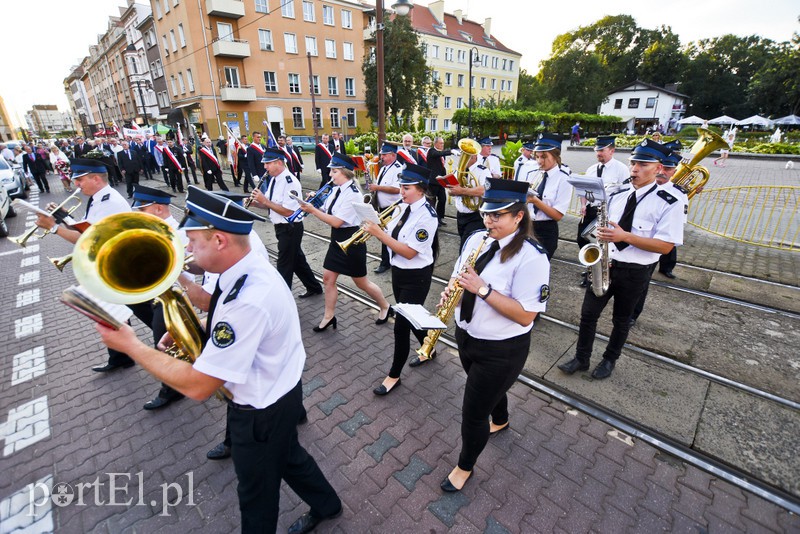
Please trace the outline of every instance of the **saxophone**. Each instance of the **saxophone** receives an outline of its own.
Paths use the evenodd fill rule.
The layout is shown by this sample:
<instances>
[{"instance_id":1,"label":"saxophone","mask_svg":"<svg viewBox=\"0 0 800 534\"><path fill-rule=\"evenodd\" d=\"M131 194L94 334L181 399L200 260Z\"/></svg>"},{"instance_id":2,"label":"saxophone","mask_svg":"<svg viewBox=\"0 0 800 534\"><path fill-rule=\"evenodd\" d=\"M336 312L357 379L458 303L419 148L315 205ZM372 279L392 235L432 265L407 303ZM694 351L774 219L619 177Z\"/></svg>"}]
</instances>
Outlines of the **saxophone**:
<instances>
[{"instance_id":1,"label":"saxophone","mask_svg":"<svg viewBox=\"0 0 800 534\"><path fill-rule=\"evenodd\" d=\"M460 301L464 291L463 287L460 286L457 275L453 288L448 299L442 305L438 307L436 315L438 319L447 324L454 314L456 306ZM443 331L438 329L434 330L429 329L421 347L416 350L420 360L423 361L430 359L440 335ZM474 267L478 257L489 235L487 231L478 245L470 254L459 272L459 275L467 271L467 267Z\"/></svg>"},{"instance_id":2,"label":"saxophone","mask_svg":"<svg viewBox=\"0 0 800 534\"><path fill-rule=\"evenodd\" d=\"M601 240L598 236L597 243L590 243L581 248L578 257L579 262L588 269L593 293L599 297L603 296L608 290L610 283L610 262L608 242ZM605 200L600 203L595 224L595 228L600 228L608 226L607 202ZM594 199L592 194L587 192L587 200L591 203Z\"/></svg>"}]
</instances>

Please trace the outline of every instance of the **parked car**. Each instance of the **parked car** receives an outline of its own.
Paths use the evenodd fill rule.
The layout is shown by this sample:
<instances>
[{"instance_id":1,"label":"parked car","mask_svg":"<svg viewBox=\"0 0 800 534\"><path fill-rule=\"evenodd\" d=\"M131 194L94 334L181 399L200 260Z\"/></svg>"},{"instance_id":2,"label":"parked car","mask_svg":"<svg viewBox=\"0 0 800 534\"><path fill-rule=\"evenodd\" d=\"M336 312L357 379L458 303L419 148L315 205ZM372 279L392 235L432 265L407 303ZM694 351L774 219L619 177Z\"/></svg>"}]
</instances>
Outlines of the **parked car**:
<instances>
[{"instance_id":1,"label":"parked car","mask_svg":"<svg viewBox=\"0 0 800 534\"><path fill-rule=\"evenodd\" d=\"M11 199L22 198L27 198L27 181L25 177L24 172L20 166L12 166L0 157L0 182Z\"/></svg>"},{"instance_id":2,"label":"parked car","mask_svg":"<svg viewBox=\"0 0 800 534\"><path fill-rule=\"evenodd\" d=\"M16 213L11 205L11 201L4 187L0 187L0 237L8 237L9 231L5 221L6 218L16 217Z\"/></svg>"},{"instance_id":3,"label":"parked car","mask_svg":"<svg viewBox=\"0 0 800 534\"><path fill-rule=\"evenodd\" d=\"M292 136L293 145L297 147L302 151L314 151L316 146L316 142L314 136L296 136Z\"/></svg>"}]
</instances>

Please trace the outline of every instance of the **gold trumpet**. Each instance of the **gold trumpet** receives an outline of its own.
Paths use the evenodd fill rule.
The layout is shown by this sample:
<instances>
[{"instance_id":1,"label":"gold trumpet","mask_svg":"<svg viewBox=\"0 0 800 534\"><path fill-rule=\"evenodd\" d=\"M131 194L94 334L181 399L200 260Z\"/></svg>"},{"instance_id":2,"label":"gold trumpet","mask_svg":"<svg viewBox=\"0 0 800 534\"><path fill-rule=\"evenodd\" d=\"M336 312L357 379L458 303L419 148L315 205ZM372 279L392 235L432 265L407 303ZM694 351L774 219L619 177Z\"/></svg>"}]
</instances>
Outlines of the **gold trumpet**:
<instances>
[{"instance_id":1,"label":"gold trumpet","mask_svg":"<svg viewBox=\"0 0 800 534\"><path fill-rule=\"evenodd\" d=\"M336 242L342 250L346 254L349 248L354 245L359 245L364 243L372 236L362 229L357 230L348 240ZM398 205L403 202L401 198L386 208L378 215L381 228L386 228L390 222L394 217L393 213Z\"/></svg>"},{"instance_id":2,"label":"gold trumpet","mask_svg":"<svg viewBox=\"0 0 800 534\"><path fill-rule=\"evenodd\" d=\"M728 144L722 137L711 131L703 128L697 128L699 138L692 147L690 154L682 159L670 181L686 190L688 199L692 198L708 181L710 174L707 168L699 165L700 161L715 150L729 148Z\"/></svg>"},{"instance_id":3,"label":"gold trumpet","mask_svg":"<svg viewBox=\"0 0 800 534\"><path fill-rule=\"evenodd\" d=\"M64 222L70 225L71 214L83 203L78 196L81 191L78 187L75 192L46 214L56 219L57 224ZM20 236L6 238L24 248L27 241L32 237L40 239L51 233L51 229L44 230L35 225ZM39 208L21 199L15 199L13 205L17 207L40 213ZM67 205L74 200L77 203L67 209ZM42 232L37 233L38 229Z\"/></svg>"}]
</instances>

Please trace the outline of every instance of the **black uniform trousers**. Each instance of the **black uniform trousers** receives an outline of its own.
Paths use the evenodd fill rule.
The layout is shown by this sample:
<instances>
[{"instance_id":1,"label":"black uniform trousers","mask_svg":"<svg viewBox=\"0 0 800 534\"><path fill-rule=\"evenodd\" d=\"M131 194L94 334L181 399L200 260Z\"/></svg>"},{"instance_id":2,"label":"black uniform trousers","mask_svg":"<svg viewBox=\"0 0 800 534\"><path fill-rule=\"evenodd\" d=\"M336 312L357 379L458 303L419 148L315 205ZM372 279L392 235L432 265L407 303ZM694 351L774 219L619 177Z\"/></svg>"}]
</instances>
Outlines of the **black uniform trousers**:
<instances>
[{"instance_id":1,"label":"black uniform trousers","mask_svg":"<svg viewBox=\"0 0 800 534\"><path fill-rule=\"evenodd\" d=\"M430 203L435 205L435 209L439 220L443 219L445 215L445 211L447 200L446 190L435 180L430 183L429 188L430 196L436 201Z\"/></svg>"},{"instance_id":2,"label":"black uniform trousers","mask_svg":"<svg viewBox=\"0 0 800 534\"><path fill-rule=\"evenodd\" d=\"M463 248L467 238L474 232L480 230L485 229L482 216L477 212L464 213L460 212L457 213L457 230L460 237L460 248Z\"/></svg>"},{"instance_id":3,"label":"black uniform trousers","mask_svg":"<svg viewBox=\"0 0 800 534\"><path fill-rule=\"evenodd\" d=\"M133 189L134 184L139 184L139 172L135 171L129 171L125 173L126 187L128 198L132 198L134 187Z\"/></svg>"},{"instance_id":4,"label":"black uniform trousers","mask_svg":"<svg viewBox=\"0 0 800 534\"><path fill-rule=\"evenodd\" d=\"M462 448L459 456L458 467L471 472L477 459L485 447L489 437L489 416L495 425L504 425L508 420L508 409L507 392L516 380L523 368L529 352L531 336L530 331L518 336L503 340L485 340L472 337L463 329L456 327L456 339L461 363L467 375L462 406L462 422L461 426Z\"/></svg>"},{"instance_id":5,"label":"black uniform trousers","mask_svg":"<svg viewBox=\"0 0 800 534\"><path fill-rule=\"evenodd\" d=\"M292 390L268 407L261 409L231 405L226 419L231 432L231 453L238 480L237 490L241 515L241 533L275 532L278 523L281 481L285 480L288 486L304 501L310 506L311 514L322 519L336 514L341 510L342 504L334 489L327 480L315 461L299 443L296 425L302 414L302 388L299 382Z\"/></svg>"},{"instance_id":6,"label":"black uniform trousers","mask_svg":"<svg viewBox=\"0 0 800 534\"><path fill-rule=\"evenodd\" d=\"M380 265L388 268L391 267L390 262L389 249L385 244L381 244L381 260ZM380 213L385 210L388 206L380 206L377 211Z\"/></svg>"},{"instance_id":7,"label":"black uniform trousers","mask_svg":"<svg viewBox=\"0 0 800 534\"><path fill-rule=\"evenodd\" d=\"M647 284L646 284L638 301L634 309L632 316L632 320L637 320L643 310L646 298L648 293L649 287L649 278ZM652 278L652 273L653 273L657 264L656 262L650 266L650 275Z\"/></svg>"},{"instance_id":8,"label":"black uniform trousers","mask_svg":"<svg viewBox=\"0 0 800 534\"><path fill-rule=\"evenodd\" d=\"M154 340L154 347L158 348L157 345L160 340L167 331L163 310L163 307L161 303L154 303L153 308L152 328ZM157 396L170 400L182 398L185 396L163 382Z\"/></svg>"},{"instance_id":9,"label":"black uniform trousers","mask_svg":"<svg viewBox=\"0 0 800 534\"><path fill-rule=\"evenodd\" d=\"M294 222L296 223L274 224L278 247L277 270L286 282L287 286L291 289L294 273L309 292L323 292L321 284L316 279L301 248L304 229L303 222Z\"/></svg>"},{"instance_id":10,"label":"black uniform trousers","mask_svg":"<svg viewBox=\"0 0 800 534\"><path fill-rule=\"evenodd\" d=\"M330 169L326 167L322 168L321 169L321 179L319 188L322 188L329 180L330 182ZM376 194L378 193L374 193L372 194Z\"/></svg>"},{"instance_id":11,"label":"black uniform trousers","mask_svg":"<svg viewBox=\"0 0 800 534\"><path fill-rule=\"evenodd\" d=\"M33 177L40 192L41 193L50 192L49 183L46 175L46 171L44 172L32 172Z\"/></svg>"},{"instance_id":12,"label":"black uniform trousers","mask_svg":"<svg viewBox=\"0 0 800 534\"><path fill-rule=\"evenodd\" d=\"M533 221L533 227L534 235L539 243L546 249L548 261L550 260L558 247L558 239L559 235L558 222L553 220L547 220L545 221Z\"/></svg>"},{"instance_id":13,"label":"black uniform trousers","mask_svg":"<svg viewBox=\"0 0 800 534\"><path fill-rule=\"evenodd\" d=\"M596 219L597 215L598 208L594 206L587 205L583 218L579 221L577 233L577 244L579 249L586 245L590 243L590 241L581 237L582 232L584 231L586 227Z\"/></svg>"},{"instance_id":14,"label":"black uniform trousers","mask_svg":"<svg viewBox=\"0 0 800 534\"><path fill-rule=\"evenodd\" d=\"M177 191L182 193L184 192L183 185L183 181L181 173L179 170L164 167L166 168L166 173L169 178L168 184L172 189L173 191Z\"/></svg>"},{"instance_id":15,"label":"black uniform trousers","mask_svg":"<svg viewBox=\"0 0 800 534\"><path fill-rule=\"evenodd\" d=\"M424 304L431 285L433 269L433 265L418 269L402 269L392 265L392 289L397 303ZM410 350L410 342L409 333L412 332L421 345L428 331L413 328L410 322L401 314L397 314L394 326L394 352L392 365L388 377L393 378L399 378L402 370L408 358Z\"/></svg>"},{"instance_id":16,"label":"black uniform trousers","mask_svg":"<svg viewBox=\"0 0 800 534\"><path fill-rule=\"evenodd\" d=\"M579 334L575 356L580 362L588 363L591 357L597 322L603 310L613 296L614 300L612 316L612 330L607 347L603 355L603 359L617 360L626 341L630 326L630 320L637 304L649 281L652 272L651 265L643 265L619 262L612 260L609 289L602 297L597 297L589 287L586 290L582 307Z\"/></svg>"},{"instance_id":17,"label":"black uniform trousers","mask_svg":"<svg viewBox=\"0 0 800 534\"><path fill-rule=\"evenodd\" d=\"M130 304L126 306L133 311L134 315L144 323L147 327L152 329L154 313L151 300L143 303ZM126 354L108 347L108 364L118 366L124 366L131 365L135 362Z\"/></svg>"},{"instance_id":18,"label":"black uniform trousers","mask_svg":"<svg viewBox=\"0 0 800 534\"><path fill-rule=\"evenodd\" d=\"M205 188L209 191L213 191L213 185L215 181L222 191L230 191L224 182L222 173L221 169L211 169L211 172L207 171L203 172L204 182Z\"/></svg>"}]
</instances>

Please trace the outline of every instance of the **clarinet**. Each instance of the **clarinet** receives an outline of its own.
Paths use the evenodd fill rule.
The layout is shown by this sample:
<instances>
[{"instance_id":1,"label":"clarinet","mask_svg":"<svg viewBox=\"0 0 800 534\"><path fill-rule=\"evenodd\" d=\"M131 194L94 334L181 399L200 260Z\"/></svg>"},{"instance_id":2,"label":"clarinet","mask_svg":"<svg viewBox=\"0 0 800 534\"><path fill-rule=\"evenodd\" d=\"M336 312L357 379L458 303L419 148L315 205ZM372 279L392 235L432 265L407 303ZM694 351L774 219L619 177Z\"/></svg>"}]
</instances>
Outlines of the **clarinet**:
<instances>
[{"instance_id":1,"label":"clarinet","mask_svg":"<svg viewBox=\"0 0 800 534\"><path fill-rule=\"evenodd\" d=\"M252 202L254 201L256 192L261 189L261 187L265 180L270 177L266 171L259 179L254 188L251 196L244 200L243 205L244 209L248 209Z\"/></svg>"}]
</instances>

